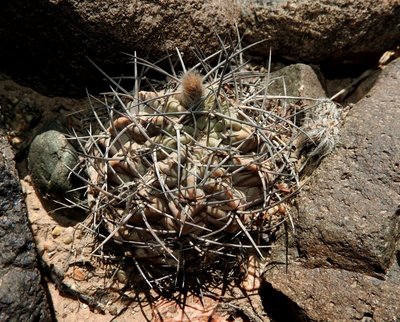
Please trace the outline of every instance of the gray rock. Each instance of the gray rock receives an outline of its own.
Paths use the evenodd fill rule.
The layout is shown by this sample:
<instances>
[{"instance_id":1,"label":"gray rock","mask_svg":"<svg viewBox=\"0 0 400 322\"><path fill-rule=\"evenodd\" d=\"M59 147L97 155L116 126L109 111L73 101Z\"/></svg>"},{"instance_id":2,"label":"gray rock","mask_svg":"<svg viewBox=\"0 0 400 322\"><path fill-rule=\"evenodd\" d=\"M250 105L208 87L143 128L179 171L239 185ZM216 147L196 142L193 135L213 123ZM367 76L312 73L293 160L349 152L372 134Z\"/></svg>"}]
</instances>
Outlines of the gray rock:
<instances>
[{"instance_id":1,"label":"gray rock","mask_svg":"<svg viewBox=\"0 0 400 322\"><path fill-rule=\"evenodd\" d=\"M285 67L275 72L271 73L271 84L267 90L268 94L277 97L283 96L285 99L280 99L284 107L287 104L295 104L298 106L295 124L302 128L302 133L297 137L293 143L296 148L291 156L298 160L297 167L301 177L310 175L317 166L323 157L331 152L337 142L338 136L338 125L343 111L337 107L337 105L327 99L325 91L320 82L323 78L318 69L314 70L311 66L303 64L294 64Z\"/></svg>"},{"instance_id":2,"label":"gray rock","mask_svg":"<svg viewBox=\"0 0 400 322\"><path fill-rule=\"evenodd\" d=\"M400 37L399 23L400 19L399 1L350 1L344 0L334 1L322 0L318 1L310 0L301 0L278 2L256 1L242 1L240 27L243 31L245 42L252 43L261 40L268 40L255 48L257 54L264 55L269 52L270 46L274 55L285 57L293 61L301 61L309 63L319 63L327 61L338 63L351 62L364 62L371 63L371 60L376 59L385 51L393 48Z\"/></svg>"},{"instance_id":3,"label":"gray rock","mask_svg":"<svg viewBox=\"0 0 400 322\"><path fill-rule=\"evenodd\" d=\"M274 80L268 88L268 93L272 95L285 96L305 97L318 99L326 97L326 93L322 86L317 74L311 66L303 64L294 64L285 67L275 72L271 73L271 80ZM289 103L291 100L288 100Z\"/></svg>"},{"instance_id":4,"label":"gray rock","mask_svg":"<svg viewBox=\"0 0 400 322\"><path fill-rule=\"evenodd\" d=\"M13 159L13 154L2 131L0 131L0 227L0 321L51 321L51 317L45 292L41 283L41 276L38 268L37 255L32 235L28 226L27 214L18 177L16 171Z\"/></svg>"},{"instance_id":5,"label":"gray rock","mask_svg":"<svg viewBox=\"0 0 400 322\"><path fill-rule=\"evenodd\" d=\"M358 273L344 270L324 268L308 269L298 263L293 263L286 269L283 265L266 271L260 292L264 307L269 317L275 321L315 322L332 321L344 322L351 321L375 322L382 321L397 321L400 317L400 290L399 286L400 280L400 268L396 263L390 270L385 281Z\"/></svg>"},{"instance_id":6,"label":"gray rock","mask_svg":"<svg viewBox=\"0 0 400 322\"><path fill-rule=\"evenodd\" d=\"M36 136L31 145L29 153L29 165L32 179L35 185L40 191L42 195L51 198L59 199L65 197L74 199L79 198L78 192L68 192L76 187L73 176L70 171L78 164L78 156L73 146L68 141L64 134L55 130L49 130Z\"/></svg>"},{"instance_id":7,"label":"gray rock","mask_svg":"<svg viewBox=\"0 0 400 322\"><path fill-rule=\"evenodd\" d=\"M400 60L398 59L386 67L367 96L356 104L349 113L341 131L341 144L332 155L325 160L314 174L314 178L303 191L298 200L299 210L296 227L299 250L307 260L307 265L314 267L337 267L375 275L385 273L393 260L396 242L399 236L399 215L395 213L400 201L400 173L399 169L400 151L400 129L399 125L400 113Z\"/></svg>"}]
</instances>

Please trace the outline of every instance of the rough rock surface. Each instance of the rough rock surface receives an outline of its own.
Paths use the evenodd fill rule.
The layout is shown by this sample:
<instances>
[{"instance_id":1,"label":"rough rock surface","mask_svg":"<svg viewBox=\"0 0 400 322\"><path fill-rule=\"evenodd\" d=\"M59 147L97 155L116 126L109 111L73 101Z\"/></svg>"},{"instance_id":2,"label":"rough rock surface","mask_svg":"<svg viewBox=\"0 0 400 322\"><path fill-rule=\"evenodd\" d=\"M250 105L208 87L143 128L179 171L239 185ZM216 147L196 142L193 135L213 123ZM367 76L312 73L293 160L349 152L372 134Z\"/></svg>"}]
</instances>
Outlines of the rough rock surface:
<instances>
[{"instance_id":1,"label":"rough rock surface","mask_svg":"<svg viewBox=\"0 0 400 322\"><path fill-rule=\"evenodd\" d=\"M311 66L303 64L293 64L282 68L275 72L271 73L271 78L277 78L268 88L268 93L279 96L285 96L306 97L319 99L327 96L322 86L317 74ZM292 100L286 100L289 102Z\"/></svg>"},{"instance_id":2,"label":"rough rock surface","mask_svg":"<svg viewBox=\"0 0 400 322\"><path fill-rule=\"evenodd\" d=\"M260 291L266 312L275 321L312 322L335 321L361 321L366 322L391 321L396 322L400 317L400 309L399 305L400 297L400 268L396 262L389 271L386 281L359 273L342 270L323 268L308 269L299 264L290 265L287 273L283 266L265 273L265 281Z\"/></svg>"},{"instance_id":3,"label":"rough rock surface","mask_svg":"<svg viewBox=\"0 0 400 322\"><path fill-rule=\"evenodd\" d=\"M79 197L78 192L69 192L76 187L78 182L74 185L74 181L75 177L71 177L70 172L78 163L78 156L73 146L68 141L64 134L55 130L50 130L36 136L31 145L29 153L29 165L31 172L32 179L44 197L47 195L51 197L58 198L66 197L74 199Z\"/></svg>"},{"instance_id":4,"label":"rough rock surface","mask_svg":"<svg viewBox=\"0 0 400 322\"><path fill-rule=\"evenodd\" d=\"M33 238L28 226L25 204L23 200L22 191L20 186L13 159L13 154L2 131L0 131L0 232L0 321L51 321L51 316L49 310L45 291L41 283L41 276L37 266L37 256L34 243Z\"/></svg>"},{"instance_id":5,"label":"rough rock surface","mask_svg":"<svg viewBox=\"0 0 400 322\"><path fill-rule=\"evenodd\" d=\"M86 98L84 99L75 99L64 97L50 97L42 95L30 88L22 86L11 80L0 76L0 123L4 124L4 129L8 136L9 141L16 155L16 159L20 159L25 156L28 149L34 137L43 131L53 129L58 130L66 128L71 124L80 124L82 116L75 113L85 107L87 102Z\"/></svg>"},{"instance_id":6,"label":"rough rock surface","mask_svg":"<svg viewBox=\"0 0 400 322\"><path fill-rule=\"evenodd\" d=\"M7 50L2 51L0 57L1 69L17 79L26 80L29 76L29 84L33 87L54 95L77 93L83 96L85 87L102 80L102 76L87 59L88 57L114 76L133 74L132 66L127 73L125 63L129 58L121 52L132 54L136 51L139 57L149 57L152 62L166 56L168 52L176 54L176 47L188 55L191 51L190 47L194 40L203 50L209 54L219 48L219 42L215 34L223 35L234 30L234 22L238 15L235 10L236 6L220 1L200 1L196 0L182 1L171 0L165 1L142 0L138 1L125 0L121 1L107 0L88 1L68 0L24 1L20 0L3 4L0 16L0 42L7 45Z\"/></svg>"},{"instance_id":7,"label":"rough rock surface","mask_svg":"<svg viewBox=\"0 0 400 322\"><path fill-rule=\"evenodd\" d=\"M400 157L398 120L400 116L400 99L398 90L400 79L400 58L384 68L373 88L366 97L358 102L349 113L343 126L340 145L333 154L326 158L314 174L314 180L310 181L298 200L299 212L295 219L295 235L289 235L286 243L283 235L272 252L271 261L264 272L264 282L260 291L265 310L272 319L278 321L305 321L309 322L336 321L397 321L400 317L400 295L399 288L400 276L398 240L399 236L400 173L399 164Z\"/></svg>"},{"instance_id":8,"label":"rough rock surface","mask_svg":"<svg viewBox=\"0 0 400 322\"><path fill-rule=\"evenodd\" d=\"M396 210L400 202L400 173L399 169L400 151L399 145L400 129L397 122L400 118L400 96L398 91L400 79L400 59L387 66L378 79L374 87L367 96L356 104L349 113L341 132L341 144L332 155L323 162L298 200L299 210L297 225L298 242L300 250L307 259L308 266L340 267L346 269L374 274L386 272L392 260L399 233L399 217Z\"/></svg>"},{"instance_id":9,"label":"rough rock surface","mask_svg":"<svg viewBox=\"0 0 400 322\"><path fill-rule=\"evenodd\" d=\"M90 58L113 76L133 74L133 68L127 71L126 62L128 57L120 52L136 53L141 57L148 57L152 62L174 52L177 46L184 54L184 59L189 63L195 57L191 48L195 42L208 55L221 47L216 34L235 36L235 21L247 44L260 40L268 40L253 50L266 59L271 45L274 54L295 61L320 63L336 61L342 63L346 61L371 63L386 50L391 48L400 37L398 22L400 18L399 2L395 0L379 1L352 1L342 0L333 2L328 0L264 1L255 0L219 1L192 0L188 1L152 1L148 0L130 1L97 0L93 1L63 0L29 1L17 0L4 3L0 12L0 43L8 44L0 54L0 70L10 74L13 78L52 95L84 95L84 88L98 86L102 79L101 75L85 57Z\"/></svg>"},{"instance_id":10,"label":"rough rock surface","mask_svg":"<svg viewBox=\"0 0 400 322\"><path fill-rule=\"evenodd\" d=\"M339 63L346 61L361 62L379 58L383 51L387 50L395 45L400 37L400 30L397 25L400 18L400 5L398 0L376 1L372 0L362 1L349 1L345 0L335 1L323 0L317 1L309 0L287 1L242 1L240 26L243 31L245 41L251 43L261 40L268 40L255 48L255 52L264 55L269 52L271 45L274 55L283 56L290 60L319 63L326 61Z\"/></svg>"}]
</instances>

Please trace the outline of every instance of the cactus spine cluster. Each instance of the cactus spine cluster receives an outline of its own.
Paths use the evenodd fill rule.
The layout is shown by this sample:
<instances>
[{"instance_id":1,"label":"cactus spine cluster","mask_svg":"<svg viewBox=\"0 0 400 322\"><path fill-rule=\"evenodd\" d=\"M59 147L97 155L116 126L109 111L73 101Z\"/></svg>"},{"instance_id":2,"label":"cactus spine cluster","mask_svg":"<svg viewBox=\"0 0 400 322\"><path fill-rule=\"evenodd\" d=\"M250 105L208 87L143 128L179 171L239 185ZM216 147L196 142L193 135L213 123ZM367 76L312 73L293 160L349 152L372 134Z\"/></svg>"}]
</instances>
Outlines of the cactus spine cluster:
<instances>
[{"instance_id":1,"label":"cactus spine cluster","mask_svg":"<svg viewBox=\"0 0 400 322\"><path fill-rule=\"evenodd\" d=\"M155 84L143 91L139 85L140 76L135 74L135 89L131 92L113 90L105 96L104 106L106 111L105 120L93 109L97 125L78 139L82 151L81 157L86 167L90 210L97 227L104 227L107 233L95 251L110 241L122 245L126 255L145 265L189 271L201 270L224 257L234 257L246 253L262 257L272 231L289 216L286 201L299 189L298 162L300 155L298 142L314 142L295 121L300 109L294 104L283 106L279 100L268 98L269 73L249 70L242 60L242 49L226 47L219 52L220 58L214 67L209 64L210 57L203 60L192 70L185 71L181 77L162 71L170 79L160 91ZM135 68L140 60L134 55ZM142 65L154 67L149 63L142 61Z\"/></svg>"}]
</instances>

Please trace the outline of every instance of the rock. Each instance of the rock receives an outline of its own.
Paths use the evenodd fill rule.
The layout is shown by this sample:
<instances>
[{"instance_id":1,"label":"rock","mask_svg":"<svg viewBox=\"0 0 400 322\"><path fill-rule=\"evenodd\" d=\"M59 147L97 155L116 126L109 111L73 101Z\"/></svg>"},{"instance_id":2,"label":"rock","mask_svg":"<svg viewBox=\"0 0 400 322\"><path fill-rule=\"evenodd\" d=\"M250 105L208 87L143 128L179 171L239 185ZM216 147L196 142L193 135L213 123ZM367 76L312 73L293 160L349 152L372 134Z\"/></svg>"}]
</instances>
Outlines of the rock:
<instances>
[{"instance_id":1,"label":"rock","mask_svg":"<svg viewBox=\"0 0 400 322\"><path fill-rule=\"evenodd\" d=\"M68 192L76 187L77 183L77 178L71 175L71 171L78 163L78 156L73 146L68 141L64 134L54 130L50 130L36 136L31 145L29 153L29 165L31 172L32 179L36 187L41 191L42 195L48 197L63 200L63 196L73 200L79 198L79 192Z\"/></svg>"},{"instance_id":2,"label":"rock","mask_svg":"<svg viewBox=\"0 0 400 322\"><path fill-rule=\"evenodd\" d=\"M266 263L267 267L278 265L288 265L293 262L299 260L299 255L296 243L295 235L293 230L290 224L285 224L279 230L276 237L273 241L272 247Z\"/></svg>"},{"instance_id":3,"label":"rock","mask_svg":"<svg viewBox=\"0 0 400 322\"><path fill-rule=\"evenodd\" d=\"M52 231L51 234L54 237L52 238L56 238L58 237L63 233L64 229L63 227L59 226L55 226Z\"/></svg>"},{"instance_id":4,"label":"rock","mask_svg":"<svg viewBox=\"0 0 400 322\"><path fill-rule=\"evenodd\" d=\"M118 1L103 0L91 1L68 0L66 1L54 0L25 2L21 0L3 4L0 14L0 42L8 45L0 53L0 69L17 79L23 80L34 88L52 95L85 95L85 87L89 85L97 85L102 82L103 77L86 58L88 57L114 76L127 75L127 67L124 63L130 58L121 52L132 54L136 51L139 57L147 57L153 62L161 58L165 58L168 53L176 54L176 47L183 52L187 61L195 56L191 48L195 41L207 55L221 47L216 34L222 36L234 32L234 23L238 18L237 6L221 1L200 1L196 0L156 2L147 0L133 1L128 0ZM134 70L128 66L129 74ZM168 66L168 60L163 61Z\"/></svg>"},{"instance_id":5,"label":"rock","mask_svg":"<svg viewBox=\"0 0 400 322\"><path fill-rule=\"evenodd\" d=\"M326 94L320 82L323 78L318 69L314 70L311 66L303 64L293 64L271 73L271 84L267 90L269 95L273 97L294 97L292 98L280 99L284 108L289 104L295 104L301 107L297 109L295 123L302 128L302 133L294 140L293 145L297 147L291 156L298 161L297 166L301 178L311 175L313 171L318 165L322 158L333 150L338 138L338 127L342 114L342 110L335 104L326 98Z\"/></svg>"},{"instance_id":6,"label":"rock","mask_svg":"<svg viewBox=\"0 0 400 322\"><path fill-rule=\"evenodd\" d=\"M63 243L67 245L71 244L74 240L74 228L72 227L67 227L64 231L61 237Z\"/></svg>"},{"instance_id":7,"label":"rock","mask_svg":"<svg viewBox=\"0 0 400 322\"><path fill-rule=\"evenodd\" d=\"M252 43L262 40L268 40L254 48L253 52L263 56L272 48L272 54L284 57L292 61L312 63L333 62L337 64L348 62L367 63L376 62L385 50L392 49L400 37L400 30L397 25L400 19L399 1L352 1L342 0L333 2L325 0L316 1L310 0L284 1L253 1L242 1L240 27L246 43Z\"/></svg>"},{"instance_id":8,"label":"rock","mask_svg":"<svg viewBox=\"0 0 400 322\"><path fill-rule=\"evenodd\" d=\"M218 302L209 298L204 297L201 301L198 297L192 296L187 296L183 305L174 301L163 300L163 299L155 303L153 311L154 310L151 322L164 322L187 321L193 321L204 322L209 321L222 322L227 320L221 317L219 313L216 310Z\"/></svg>"},{"instance_id":9,"label":"rock","mask_svg":"<svg viewBox=\"0 0 400 322\"><path fill-rule=\"evenodd\" d=\"M23 151L28 145L29 138L32 134L33 129L39 124L42 117L42 112L36 101L24 93L20 92L16 93L13 88L8 84L12 82L1 81L0 86L0 105L2 108L0 119L0 123L2 118L5 125L5 129L8 130L8 134L9 140L12 146L16 151L17 155L19 151Z\"/></svg>"},{"instance_id":10,"label":"rock","mask_svg":"<svg viewBox=\"0 0 400 322\"><path fill-rule=\"evenodd\" d=\"M78 112L87 104L87 98L83 99L76 99L64 97L50 97L42 95L31 89L20 85L9 79L0 79L0 122L3 123L7 136L15 154L15 159L18 163L25 160L31 143L36 135L46 130L56 130L64 132L66 128L81 126L82 114Z\"/></svg>"},{"instance_id":11,"label":"rock","mask_svg":"<svg viewBox=\"0 0 400 322\"><path fill-rule=\"evenodd\" d=\"M0 201L1 208L0 213L0 321L52 321L51 317L45 291L41 283L41 277L38 267L37 256L33 239L31 232L28 226L27 215L21 189L13 160L13 154L2 131L0 131Z\"/></svg>"},{"instance_id":12,"label":"rock","mask_svg":"<svg viewBox=\"0 0 400 322\"><path fill-rule=\"evenodd\" d=\"M283 266L268 270L264 276L264 280L260 292L264 307L269 317L275 321L313 322L334 321L342 322L353 321L396 321L400 316L400 290L398 286L400 282L400 268L396 263L391 269L385 281L369 276L354 272L343 270L324 268L307 269L298 262L289 266L288 270Z\"/></svg>"},{"instance_id":13,"label":"rock","mask_svg":"<svg viewBox=\"0 0 400 322\"><path fill-rule=\"evenodd\" d=\"M230 2L197 0L180 1L174 0L159 2L146 0L134 1L125 0L121 1L103 0L89 1L65 0L29 1L17 0L3 4L0 14L0 42L8 45L0 53L0 69L18 81L52 95L85 95L86 86L98 89L99 84L108 89L108 85L102 83L103 76L89 62L88 57L113 77L133 74L133 67L125 65L129 57L120 53L137 54L154 62L172 53L177 62L176 48L183 52L185 63L190 64L197 60L192 49L196 43L206 56L221 48L217 35L224 39L227 34L236 39L235 21L239 26L239 30L244 37L244 45L261 40L268 40L253 48L253 52L264 59L268 57L270 45L275 56L307 63L340 63L351 62L373 64L385 50L391 49L400 37L398 26L400 15L397 1L349 1L343 0L333 2L325 0L267 1L251 0ZM169 66L168 59L163 59L164 66Z\"/></svg>"},{"instance_id":14,"label":"rock","mask_svg":"<svg viewBox=\"0 0 400 322\"><path fill-rule=\"evenodd\" d=\"M399 164L400 156L400 129L398 121L400 117L400 94L398 90L400 81L400 59L396 59L384 69L373 88L366 97L358 102L349 113L341 131L341 142L334 154L327 158L315 172L314 177L300 195L298 202L299 209L296 226L298 246L301 254L306 258L308 267L336 267L374 275L385 273L393 260L396 242L399 236L399 215L395 213L400 202L399 198L400 192L399 186L400 178Z\"/></svg>"},{"instance_id":15,"label":"rock","mask_svg":"<svg viewBox=\"0 0 400 322\"><path fill-rule=\"evenodd\" d=\"M285 67L275 72L271 73L271 80L275 79L268 88L269 95L304 97L315 98L317 99L326 97L326 93L321 84L316 73L311 66L303 64L294 64ZM286 100L289 102L292 100Z\"/></svg>"}]
</instances>

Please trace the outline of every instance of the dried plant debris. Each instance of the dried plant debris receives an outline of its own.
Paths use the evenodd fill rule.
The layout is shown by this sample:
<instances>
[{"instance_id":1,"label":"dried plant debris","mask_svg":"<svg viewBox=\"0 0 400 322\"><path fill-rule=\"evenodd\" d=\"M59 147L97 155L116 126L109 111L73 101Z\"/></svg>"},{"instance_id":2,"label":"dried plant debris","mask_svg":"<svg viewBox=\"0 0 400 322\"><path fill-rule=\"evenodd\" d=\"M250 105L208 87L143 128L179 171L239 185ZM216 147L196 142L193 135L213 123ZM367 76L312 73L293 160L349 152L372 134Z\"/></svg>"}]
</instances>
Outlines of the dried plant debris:
<instances>
[{"instance_id":1,"label":"dried plant debris","mask_svg":"<svg viewBox=\"0 0 400 322\"><path fill-rule=\"evenodd\" d=\"M134 69L134 87L131 92L122 87L117 80L110 78L113 88L100 99L90 97L90 113L81 119L81 128L74 128L72 139L79 150L81 163L71 170L84 181L85 201L77 205L87 210L90 214L85 223L88 234L97 238L97 243L92 250L92 255L100 257L129 258L151 288L164 288L168 285L185 284L187 274L212 270L230 263L237 267L246 266L249 258L263 259L267 253L271 237L281 224L290 219L289 203L301 186L302 174L309 174L322 158L332 150L337 140L340 112L335 104L327 99L298 98L298 104L285 102L286 97L276 97L267 90L272 79L269 70L256 70L243 60L243 49L238 45L222 45L221 50L206 58L198 49L199 63L187 71L178 50L178 57L184 73L168 72L134 55L131 56ZM155 81L144 76L150 68L166 76L167 82Z\"/></svg>"}]
</instances>

